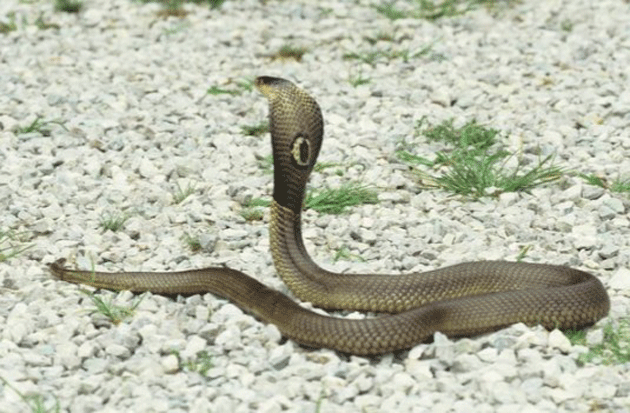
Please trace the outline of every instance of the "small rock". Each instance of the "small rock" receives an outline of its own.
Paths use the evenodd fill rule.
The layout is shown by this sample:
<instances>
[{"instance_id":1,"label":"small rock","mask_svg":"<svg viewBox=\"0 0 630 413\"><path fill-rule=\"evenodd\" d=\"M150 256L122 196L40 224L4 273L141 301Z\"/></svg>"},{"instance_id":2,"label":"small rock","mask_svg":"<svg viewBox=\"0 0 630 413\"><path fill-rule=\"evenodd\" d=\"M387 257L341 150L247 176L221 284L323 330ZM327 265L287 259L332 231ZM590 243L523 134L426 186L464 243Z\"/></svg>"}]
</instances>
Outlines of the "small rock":
<instances>
[{"instance_id":1,"label":"small rock","mask_svg":"<svg viewBox=\"0 0 630 413\"><path fill-rule=\"evenodd\" d=\"M52 366L53 362L52 358L41 354L35 353L31 351L23 353L23 359L26 365L37 367Z\"/></svg>"},{"instance_id":2,"label":"small rock","mask_svg":"<svg viewBox=\"0 0 630 413\"><path fill-rule=\"evenodd\" d=\"M472 372L480 368L483 364L480 360L480 358L475 355L469 354L461 354L456 356L453 362L452 371L457 373Z\"/></svg>"},{"instance_id":3,"label":"small rock","mask_svg":"<svg viewBox=\"0 0 630 413\"><path fill-rule=\"evenodd\" d=\"M369 244L373 244L377 239L377 234L373 231L361 228L360 230L359 228L359 236L360 240L364 242Z\"/></svg>"},{"instance_id":4,"label":"small rock","mask_svg":"<svg viewBox=\"0 0 630 413\"><path fill-rule=\"evenodd\" d=\"M81 22L84 26L89 27L94 27L103 22L104 20L103 11L99 9L90 7L85 10L82 14Z\"/></svg>"},{"instance_id":5,"label":"small rock","mask_svg":"<svg viewBox=\"0 0 630 413\"><path fill-rule=\"evenodd\" d=\"M257 411L261 413L280 413L284 410L279 402L273 398L272 399L264 400L258 407Z\"/></svg>"},{"instance_id":6,"label":"small rock","mask_svg":"<svg viewBox=\"0 0 630 413\"><path fill-rule=\"evenodd\" d=\"M410 196L408 192L404 191L399 191L395 192L383 192L378 194L379 201L386 202L388 201L394 203L405 203L409 202Z\"/></svg>"},{"instance_id":7,"label":"small rock","mask_svg":"<svg viewBox=\"0 0 630 413\"><path fill-rule=\"evenodd\" d=\"M218 238L217 234L213 233L204 232L198 236L199 243L201 247L204 251L211 251L213 250L218 239Z\"/></svg>"},{"instance_id":8,"label":"small rock","mask_svg":"<svg viewBox=\"0 0 630 413\"><path fill-rule=\"evenodd\" d=\"M553 348L555 348L559 350L565 354L567 354L571 351L572 345L570 341L560 330L555 329L549 334L548 341L548 345Z\"/></svg>"},{"instance_id":9,"label":"small rock","mask_svg":"<svg viewBox=\"0 0 630 413\"><path fill-rule=\"evenodd\" d=\"M523 381L520 387L523 391L527 399L531 403L538 403L542 398L542 392L543 380L537 377L533 377L527 379Z\"/></svg>"},{"instance_id":10,"label":"small rock","mask_svg":"<svg viewBox=\"0 0 630 413\"><path fill-rule=\"evenodd\" d=\"M585 224L581 225L577 225L572 228L572 234L574 237L574 246L579 249L592 249L596 247L597 243L597 226L590 224Z\"/></svg>"},{"instance_id":11,"label":"small rock","mask_svg":"<svg viewBox=\"0 0 630 413\"><path fill-rule=\"evenodd\" d=\"M206 340L201 337L197 335L189 336L185 349L181 353L181 357L185 359L191 359L195 358L198 353L202 351L206 348L207 344Z\"/></svg>"},{"instance_id":12,"label":"small rock","mask_svg":"<svg viewBox=\"0 0 630 413\"><path fill-rule=\"evenodd\" d=\"M599 199L605 192L605 189L599 186L587 185L583 187L582 193L582 197L586 199L593 200Z\"/></svg>"},{"instance_id":13,"label":"small rock","mask_svg":"<svg viewBox=\"0 0 630 413\"><path fill-rule=\"evenodd\" d=\"M374 394L365 394L359 396L355 398L355 404L359 409L359 411L368 411L374 409L380 405L381 401L381 397Z\"/></svg>"},{"instance_id":14,"label":"small rock","mask_svg":"<svg viewBox=\"0 0 630 413\"><path fill-rule=\"evenodd\" d=\"M370 388L372 388L374 384L374 380L373 377L368 377L367 375L363 374L362 374L353 381L352 385L356 386L359 391L359 392L363 393L367 392ZM409 377L408 374L407 377Z\"/></svg>"},{"instance_id":15,"label":"small rock","mask_svg":"<svg viewBox=\"0 0 630 413\"><path fill-rule=\"evenodd\" d=\"M144 178L149 178L154 179L159 174L159 170L155 166L152 161L151 161L146 158L142 158L139 165L138 170L139 174Z\"/></svg>"},{"instance_id":16,"label":"small rock","mask_svg":"<svg viewBox=\"0 0 630 413\"><path fill-rule=\"evenodd\" d=\"M553 388L549 390L548 394L549 394L556 405L560 405L562 404L572 397L571 393L566 390L559 388Z\"/></svg>"},{"instance_id":17,"label":"small rock","mask_svg":"<svg viewBox=\"0 0 630 413\"><path fill-rule=\"evenodd\" d=\"M81 362L81 359L78 355L78 348L74 343L70 342L65 342L67 343L62 343L56 346L55 350L56 354L56 358L66 369L71 370L79 366Z\"/></svg>"},{"instance_id":18,"label":"small rock","mask_svg":"<svg viewBox=\"0 0 630 413\"><path fill-rule=\"evenodd\" d=\"M81 359L85 359L91 357L92 357L96 354L97 350L97 346L91 341L87 341L80 345L77 351L77 356L81 358Z\"/></svg>"},{"instance_id":19,"label":"small rock","mask_svg":"<svg viewBox=\"0 0 630 413\"><path fill-rule=\"evenodd\" d=\"M477 357L482 361L488 363L492 363L497 360L498 354L498 353L496 349L492 347L489 347L484 349L477 353Z\"/></svg>"},{"instance_id":20,"label":"small rock","mask_svg":"<svg viewBox=\"0 0 630 413\"><path fill-rule=\"evenodd\" d=\"M216 337L215 344L224 348L227 350L233 350L242 347L240 330L237 327L231 326L221 333Z\"/></svg>"},{"instance_id":21,"label":"small rock","mask_svg":"<svg viewBox=\"0 0 630 413\"><path fill-rule=\"evenodd\" d=\"M129 358L131 354L128 348L125 347L121 345L113 343L113 344L108 345L105 349L106 353L119 358L121 359L125 359Z\"/></svg>"},{"instance_id":22,"label":"small rock","mask_svg":"<svg viewBox=\"0 0 630 413\"><path fill-rule=\"evenodd\" d=\"M620 199L616 198L610 198L603 201L603 205L611 210L616 214L622 214L625 212L625 208L623 203Z\"/></svg>"},{"instance_id":23,"label":"small rock","mask_svg":"<svg viewBox=\"0 0 630 413\"><path fill-rule=\"evenodd\" d=\"M449 366L452 365L454 358L455 354L454 349L454 343L445 335L437 331L434 335L434 340L433 344L435 351L435 357Z\"/></svg>"},{"instance_id":24,"label":"small rock","mask_svg":"<svg viewBox=\"0 0 630 413\"><path fill-rule=\"evenodd\" d=\"M179 371L179 362L178 357L172 354L162 358L160 362L163 369L165 373L170 374L175 373Z\"/></svg>"},{"instance_id":25,"label":"small rock","mask_svg":"<svg viewBox=\"0 0 630 413\"><path fill-rule=\"evenodd\" d=\"M431 93L430 98L433 103L436 103L444 107L451 107L452 98L450 94L448 89L444 87L439 87Z\"/></svg>"},{"instance_id":26,"label":"small rock","mask_svg":"<svg viewBox=\"0 0 630 413\"><path fill-rule=\"evenodd\" d=\"M606 243L600 250L599 248L598 254L600 257L604 259L608 259L617 256L617 255L619 251L619 246L616 245L611 243Z\"/></svg>"},{"instance_id":27,"label":"small rock","mask_svg":"<svg viewBox=\"0 0 630 413\"><path fill-rule=\"evenodd\" d=\"M613 218L616 216L616 212L612 209L605 205L603 205L598 208L598 213L599 217L603 220L608 220Z\"/></svg>"},{"instance_id":28,"label":"small rock","mask_svg":"<svg viewBox=\"0 0 630 413\"><path fill-rule=\"evenodd\" d=\"M206 322L209 320L210 315L210 311L207 305L202 304L195 306L195 318L201 321Z\"/></svg>"},{"instance_id":29,"label":"small rock","mask_svg":"<svg viewBox=\"0 0 630 413\"><path fill-rule=\"evenodd\" d=\"M548 333L543 331L537 330L533 330L525 333L517 339L516 349L524 349L528 347L537 346L543 346L547 345L548 339Z\"/></svg>"},{"instance_id":30,"label":"small rock","mask_svg":"<svg viewBox=\"0 0 630 413\"><path fill-rule=\"evenodd\" d=\"M266 341L269 343L276 343L276 344L280 342L282 338L282 336L277 326L276 326L272 324L267 324L263 329L264 336Z\"/></svg>"},{"instance_id":31,"label":"small rock","mask_svg":"<svg viewBox=\"0 0 630 413\"><path fill-rule=\"evenodd\" d=\"M227 303L219 308L219 309L212 314L212 321L220 325L225 324L228 320L237 316L243 315L243 311L239 308L231 303Z\"/></svg>"},{"instance_id":32,"label":"small rock","mask_svg":"<svg viewBox=\"0 0 630 413\"><path fill-rule=\"evenodd\" d=\"M105 371L110 363L110 361L104 358L91 358L84 361L83 366L86 371L90 374L99 374Z\"/></svg>"},{"instance_id":33,"label":"small rock","mask_svg":"<svg viewBox=\"0 0 630 413\"><path fill-rule=\"evenodd\" d=\"M212 323L207 323L197 332L198 336L203 338L209 343L214 343L217 337L220 333L221 329L218 324Z\"/></svg>"},{"instance_id":34,"label":"small rock","mask_svg":"<svg viewBox=\"0 0 630 413\"><path fill-rule=\"evenodd\" d=\"M577 201L581 198L582 190L582 185L583 184L579 183L577 184L572 186L565 190L560 194L559 195L559 200L564 201L568 200L576 202Z\"/></svg>"},{"instance_id":35,"label":"small rock","mask_svg":"<svg viewBox=\"0 0 630 413\"><path fill-rule=\"evenodd\" d=\"M430 380L434 378L433 374L431 370L431 360L424 360L410 359L408 358L405 362L405 368L408 373L416 380L421 381Z\"/></svg>"},{"instance_id":36,"label":"small rock","mask_svg":"<svg viewBox=\"0 0 630 413\"><path fill-rule=\"evenodd\" d=\"M591 347L599 345L603 343L604 339L604 333L603 329L599 328L601 329L592 329L587 332L586 337L586 342L589 347Z\"/></svg>"},{"instance_id":37,"label":"small rock","mask_svg":"<svg viewBox=\"0 0 630 413\"><path fill-rule=\"evenodd\" d=\"M630 290L630 269L622 267L617 270L608 283L609 287L619 290L625 291Z\"/></svg>"},{"instance_id":38,"label":"small rock","mask_svg":"<svg viewBox=\"0 0 630 413\"><path fill-rule=\"evenodd\" d=\"M272 350L269 356L269 362L273 368L277 370L281 370L287 366L290 358L293 352L293 346L291 342L288 342L283 345L277 347Z\"/></svg>"},{"instance_id":39,"label":"small rock","mask_svg":"<svg viewBox=\"0 0 630 413\"><path fill-rule=\"evenodd\" d=\"M408 359L416 360L420 359L425 352L427 350L428 346L427 344L418 344L410 350L408 355Z\"/></svg>"}]
</instances>

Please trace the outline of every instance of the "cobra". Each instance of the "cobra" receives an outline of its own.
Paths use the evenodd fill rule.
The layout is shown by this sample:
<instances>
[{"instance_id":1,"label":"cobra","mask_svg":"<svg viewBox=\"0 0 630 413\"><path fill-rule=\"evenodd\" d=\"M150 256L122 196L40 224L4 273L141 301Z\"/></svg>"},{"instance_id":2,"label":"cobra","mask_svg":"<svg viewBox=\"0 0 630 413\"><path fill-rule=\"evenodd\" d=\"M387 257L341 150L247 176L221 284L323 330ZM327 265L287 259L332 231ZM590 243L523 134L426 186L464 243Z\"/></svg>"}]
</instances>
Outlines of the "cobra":
<instances>
[{"instance_id":1,"label":"cobra","mask_svg":"<svg viewBox=\"0 0 630 413\"><path fill-rule=\"evenodd\" d=\"M330 348L341 352L362 355L380 354L408 348L428 340L437 330L451 337L478 335L520 322L530 325L540 324L547 328L579 328L590 325L607 315L610 307L609 298L601 282L589 273L563 266L499 261L468 262L427 272L399 275L355 274L334 273L321 268L310 257L304 245L301 230L301 212L307 181L316 161L323 139L323 119L319 105L310 95L287 80L263 76L256 79L256 87L268 100L274 167L274 186L270 222L270 243L274 264L278 273L295 296L322 308L369 311L387 314L378 317L358 320L324 316L305 309L286 295L269 288L245 273L228 268L213 267L175 272L132 272L110 273L66 269L62 259L49 265L52 274L62 280L109 289L172 295L186 295L209 292L226 298L266 322L275 324L284 336L306 346Z\"/></svg>"}]
</instances>

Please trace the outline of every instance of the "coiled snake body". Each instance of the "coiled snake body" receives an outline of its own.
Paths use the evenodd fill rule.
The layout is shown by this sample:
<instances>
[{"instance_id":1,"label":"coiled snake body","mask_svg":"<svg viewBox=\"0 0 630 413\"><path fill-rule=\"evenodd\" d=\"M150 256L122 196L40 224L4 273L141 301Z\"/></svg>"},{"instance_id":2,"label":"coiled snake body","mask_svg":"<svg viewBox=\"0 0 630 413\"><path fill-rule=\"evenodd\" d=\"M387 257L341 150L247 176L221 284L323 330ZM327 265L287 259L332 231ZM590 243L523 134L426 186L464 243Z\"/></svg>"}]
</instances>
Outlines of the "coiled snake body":
<instances>
[{"instance_id":1,"label":"coiled snake body","mask_svg":"<svg viewBox=\"0 0 630 413\"><path fill-rule=\"evenodd\" d=\"M313 98L286 79L258 77L255 84L268 100L274 162L274 190L271 211L270 242L272 255L277 271L293 293L300 299L328 309L366 310L391 314L370 319L354 320L323 316L305 309L283 294L269 288L242 272L227 268L208 268L176 272L144 272L108 273L65 269L61 260L49 265L53 275L60 279L107 289L174 295L210 292L224 297L263 320L276 325L284 336L310 347L325 347L348 353L364 355L383 353L407 348L427 340L437 331L452 336L468 336L490 331L515 323L540 324L548 328L578 328L592 324L607 314L610 306L608 295L600 281L591 274L562 266L498 261L466 263L423 273L403 275L342 274L326 271L313 262L304 246L301 233L301 211L306 184L319 152L323 137L323 120L319 106Z\"/></svg>"}]
</instances>

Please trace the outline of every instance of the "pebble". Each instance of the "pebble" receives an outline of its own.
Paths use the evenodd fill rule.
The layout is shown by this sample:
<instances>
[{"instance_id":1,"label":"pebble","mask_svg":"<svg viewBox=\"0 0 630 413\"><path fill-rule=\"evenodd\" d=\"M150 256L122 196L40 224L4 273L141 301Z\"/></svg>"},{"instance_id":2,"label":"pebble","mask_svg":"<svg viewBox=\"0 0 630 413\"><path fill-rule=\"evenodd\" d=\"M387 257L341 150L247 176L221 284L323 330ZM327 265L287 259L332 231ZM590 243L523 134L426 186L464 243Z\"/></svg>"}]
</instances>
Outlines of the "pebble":
<instances>
[{"instance_id":1,"label":"pebble","mask_svg":"<svg viewBox=\"0 0 630 413\"><path fill-rule=\"evenodd\" d=\"M457 125L473 119L501 131L498 141L517 154L505 166L521 161L532 167L541 156L554 155L554 166L608 181L630 178L627 75L630 9L620 1L522 2L435 20L386 18L369 2L314 1L289 2L226 1L217 9L188 2L186 17L157 17L163 5L122 0L86 3L78 16L52 10L46 2L3 1L2 22L15 15L16 30L0 35L0 207L0 234L10 231L23 237L31 248L12 258L0 260L0 376L22 393L59 401L61 411L128 411L132 405L143 411L298 412L585 412L592 408L619 413L628 409L630 365L577 364L579 355L606 341L602 327L630 313L630 226L627 195L589 184L576 175L519 193L499 193L475 201L423 186L396 153L403 145L415 154L431 159L442 146L416 133L416 123L425 116L431 125L452 117ZM336 217L307 210L303 215L307 249L323 267L366 272L420 271L478 259L513 259L528 247L524 260L574 266L592 271L608 288L612 304L611 316L587 330L586 345L572 345L564 333L520 324L471 339L455 339L436 333L433 341L391 355L369 358L303 348L222 298L207 294L175 299L146 294L131 316L117 324L93 312L93 303L76 286L52 279L43 265L61 257L82 268L112 270L170 270L224 265L246 272L272 287L288 292L277 276L269 251L267 210L261 220L247 221L240 215L243 201L272 196L273 175L259 166L271 153L268 136L246 136L241 128L265 122L268 103L249 85L257 74L290 78L316 97L324 112L326 135L319 161L335 165L315 172L310 183L318 189L358 180L376 188L380 204L355 207ZM287 42L307 48L301 62L269 58ZM28 411L23 400L5 386L1 411ZM121 231L102 231L101 217L119 213L129 217ZM133 294L97 292L123 306L135 303ZM342 57L352 52L368 58L375 50L382 54L374 64ZM176 204L176 188L194 184L195 192ZM46 123L42 131L16 132L39 117ZM35 23L40 17L61 29L41 29ZM202 250L191 252L186 236L198 239ZM350 250L350 258L336 260L336 250ZM207 91L215 86L234 93L212 95ZM352 76L360 76L369 82L354 88ZM0 254L8 252L5 239L0 236ZM417 7L399 1L395 7ZM374 44L365 39L384 36Z\"/></svg>"},{"instance_id":2,"label":"pebble","mask_svg":"<svg viewBox=\"0 0 630 413\"><path fill-rule=\"evenodd\" d=\"M567 337L560 331L556 329L549 333L548 345L552 348L557 349L566 354L570 352L572 347L571 343Z\"/></svg>"},{"instance_id":3,"label":"pebble","mask_svg":"<svg viewBox=\"0 0 630 413\"><path fill-rule=\"evenodd\" d=\"M181 356L185 359L191 359L195 358L197 354L204 350L206 348L207 344L206 340L199 336L195 335L188 337L185 349L181 352Z\"/></svg>"},{"instance_id":4,"label":"pebble","mask_svg":"<svg viewBox=\"0 0 630 413\"><path fill-rule=\"evenodd\" d=\"M627 292L630 291L630 269L626 268L618 268L612 276L608 284L611 288Z\"/></svg>"},{"instance_id":5,"label":"pebble","mask_svg":"<svg viewBox=\"0 0 630 413\"><path fill-rule=\"evenodd\" d=\"M598 186L594 186L588 185L583 188L582 197L589 200L595 200L601 197L606 192L605 188Z\"/></svg>"}]
</instances>

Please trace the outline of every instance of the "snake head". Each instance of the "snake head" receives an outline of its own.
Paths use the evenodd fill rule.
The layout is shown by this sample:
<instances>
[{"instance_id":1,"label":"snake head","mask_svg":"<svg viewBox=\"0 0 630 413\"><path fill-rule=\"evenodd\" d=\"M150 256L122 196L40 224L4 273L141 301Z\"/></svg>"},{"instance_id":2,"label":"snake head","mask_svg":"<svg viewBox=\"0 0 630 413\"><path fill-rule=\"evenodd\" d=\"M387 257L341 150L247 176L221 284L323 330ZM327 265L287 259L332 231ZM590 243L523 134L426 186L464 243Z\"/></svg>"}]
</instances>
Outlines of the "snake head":
<instances>
[{"instance_id":1,"label":"snake head","mask_svg":"<svg viewBox=\"0 0 630 413\"><path fill-rule=\"evenodd\" d=\"M274 199L281 205L296 211L301 209L306 183L316 161L323 139L323 119L319 105L311 96L288 80L273 77L261 76L256 79L255 83L256 87L269 101L269 116L274 162Z\"/></svg>"},{"instance_id":2,"label":"snake head","mask_svg":"<svg viewBox=\"0 0 630 413\"><path fill-rule=\"evenodd\" d=\"M279 91L284 87L296 87L293 83L287 80L281 78L266 76L261 76L256 78L255 83L256 88L266 97L271 101L278 96Z\"/></svg>"}]
</instances>

